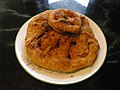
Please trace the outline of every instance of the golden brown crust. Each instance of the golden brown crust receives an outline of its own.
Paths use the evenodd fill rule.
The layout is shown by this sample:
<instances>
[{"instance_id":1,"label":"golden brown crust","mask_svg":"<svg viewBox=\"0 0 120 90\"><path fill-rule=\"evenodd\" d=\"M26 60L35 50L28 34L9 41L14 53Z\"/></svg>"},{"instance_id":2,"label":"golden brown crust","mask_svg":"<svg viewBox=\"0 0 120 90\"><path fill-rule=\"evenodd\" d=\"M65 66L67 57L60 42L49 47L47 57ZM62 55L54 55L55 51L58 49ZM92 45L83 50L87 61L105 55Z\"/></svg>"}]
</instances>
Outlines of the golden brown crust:
<instances>
[{"instance_id":1,"label":"golden brown crust","mask_svg":"<svg viewBox=\"0 0 120 90\"><path fill-rule=\"evenodd\" d=\"M72 72L88 66L92 65L95 60L96 57L99 49L99 45L96 39L95 38L91 28L90 27L88 20L84 17L80 17L81 21L82 24L80 24L81 30L81 32L75 33L77 34L62 32L61 34L48 24L49 20L48 18L53 11L51 10L49 10L39 14L32 19L28 26L27 31L25 42L26 46L27 55L30 60L36 65L39 67L45 68L51 70L61 72Z\"/></svg>"},{"instance_id":2,"label":"golden brown crust","mask_svg":"<svg viewBox=\"0 0 120 90\"><path fill-rule=\"evenodd\" d=\"M51 27L55 29L53 30L55 30L59 33L63 33L67 32L76 33L80 32L81 26L81 22L80 15L79 15L76 13L70 10L64 9L56 9L58 10L53 10L50 14L48 22Z\"/></svg>"}]
</instances>

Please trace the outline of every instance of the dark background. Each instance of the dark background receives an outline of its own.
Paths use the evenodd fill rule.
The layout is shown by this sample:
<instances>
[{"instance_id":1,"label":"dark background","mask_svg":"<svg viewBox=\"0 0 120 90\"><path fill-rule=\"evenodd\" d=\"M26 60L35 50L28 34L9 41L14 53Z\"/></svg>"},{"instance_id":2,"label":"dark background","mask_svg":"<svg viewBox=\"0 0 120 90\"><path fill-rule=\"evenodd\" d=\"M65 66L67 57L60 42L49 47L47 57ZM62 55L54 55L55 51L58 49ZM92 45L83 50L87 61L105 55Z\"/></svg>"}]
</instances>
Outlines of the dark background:
<instances>
[{"instance_id":1,"label":"dark background","mask_svg":"<svg viewBox=\"0 0 120 90\"><path fill-rule=\"evenodd\" d=\"M119 82L120 80L120 0L90 0L88 6L86 7L79 3L74 0L62 0L50 4L45 2L48 0L41 1L43 0L0 0L0 90L120 90ZM94 75L90 78L86 80L85 81L70 85L63 86L55 85L48 84L37 80L32 77L27 73L24 70L20 65L17 60L14 47L15 41L16 36L20 28L28 19L34 15L47 9L54 9L59 8L61 7L66 8L77 11L86 15L96 22L100 27L105 35L107 42L107 56L105 61L103 65L99 71Z\"/></svg>"}]
</instances>

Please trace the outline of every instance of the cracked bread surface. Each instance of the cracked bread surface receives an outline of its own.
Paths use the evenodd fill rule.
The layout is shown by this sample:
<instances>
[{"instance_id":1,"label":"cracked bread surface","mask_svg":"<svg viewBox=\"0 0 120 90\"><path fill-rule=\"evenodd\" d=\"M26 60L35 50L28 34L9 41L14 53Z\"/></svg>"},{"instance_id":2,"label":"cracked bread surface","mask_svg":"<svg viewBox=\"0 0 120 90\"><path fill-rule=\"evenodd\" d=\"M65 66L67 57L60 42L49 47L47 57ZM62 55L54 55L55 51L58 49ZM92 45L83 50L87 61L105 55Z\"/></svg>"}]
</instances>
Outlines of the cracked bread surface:
<instances>
[{"instance_id":1,"label":"cracked bread surface","mask_svg":"<svg viewBox=\"0 0 120 90\"><path fill-rule=\"evenodd\" d=\"M77 71L78 70L89 66L93 64L97 56L99 49L99 44L95 37L89 24L89 21L83 16L81 17L80 15L81 23L80 28L81 26L80 32L76 33L68 32L60 33L60 32L55 30L50 24L49 26L49 20L50 14L55 10L47 10L35 16L30 22L27 29L27 32L25 40L25 44L28 58L30 59L32 63L39 67L40 67L54 71L61 72L65 72L65 73ZM63 8L62 10L64 10Z\"/></svg>"}]
</instances>

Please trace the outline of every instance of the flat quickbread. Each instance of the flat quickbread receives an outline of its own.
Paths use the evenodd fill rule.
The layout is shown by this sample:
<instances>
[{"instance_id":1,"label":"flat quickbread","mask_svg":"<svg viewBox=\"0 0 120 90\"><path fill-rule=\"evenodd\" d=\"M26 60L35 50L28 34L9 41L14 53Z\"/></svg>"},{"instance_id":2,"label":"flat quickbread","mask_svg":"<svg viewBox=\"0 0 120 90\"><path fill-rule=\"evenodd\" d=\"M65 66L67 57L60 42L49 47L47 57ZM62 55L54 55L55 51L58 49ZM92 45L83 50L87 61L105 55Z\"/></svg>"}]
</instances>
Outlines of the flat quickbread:
<instances>
[{"instance_id":1,"label":"flat quickbread","mask_svg":"<svg viewBox=\"0 0 120 90\"><path fill-rule=\"evenodd\" d=\"M71 29L69 30L73 30L72 32L70 31L59 32L59 28L58 30L53 27L48 23L50 23L49 18L51 18L50 14L54 12L54 10L47 10L37 15L32 19L28 25L27 32L26 36L25 43L28 59L31 60L32 63L39 67L47 69L54 71L61 72L65 72L65 73L77 71L78 70L89 66L93 64L97 56L99 49L99 44L95 37L89 24L89 21L83 16L80 15L76 16L80 18L80 28L79 32L74 33L73 31L75 30ZM58 9L58 10L63 12L64 10L64 9ZM72 12L76 13L73 11L72 11ZM66 11L66 8L65 10Z\"/></svg>"}]
</instances>

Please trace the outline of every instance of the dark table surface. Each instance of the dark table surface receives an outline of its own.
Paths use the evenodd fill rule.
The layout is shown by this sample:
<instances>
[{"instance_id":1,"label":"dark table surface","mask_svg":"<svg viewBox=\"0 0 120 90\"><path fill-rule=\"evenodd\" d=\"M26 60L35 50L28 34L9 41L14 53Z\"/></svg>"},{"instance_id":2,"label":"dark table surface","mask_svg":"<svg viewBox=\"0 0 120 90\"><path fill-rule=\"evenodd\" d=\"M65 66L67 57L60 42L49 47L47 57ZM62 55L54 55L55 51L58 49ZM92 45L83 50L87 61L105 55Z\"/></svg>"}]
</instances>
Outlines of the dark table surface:
<instances>
[{"instance_id":1,"label":"dark table surface","mask_svg":"<svg viewBox=\"0 0 120 90\"><path fill-rule=\"evenodd\" d=\"M120 90L120 83L119 85L120 77L120 0L49 0L49 3L46 3L47 0L0 0L0 90ZM29 75L20 65L16 57L15 50L15 39L18 32L21 26L30 18L34 15L47 9L55 9L58 8L65 8L77 11L84 14L90 18L98 24L102 30L105 35L107 42L107 56L103 65L97 73L85 81L70 85L61 86L57 85L53 85L39 81Z\"/></svg>"}]
</instances>

